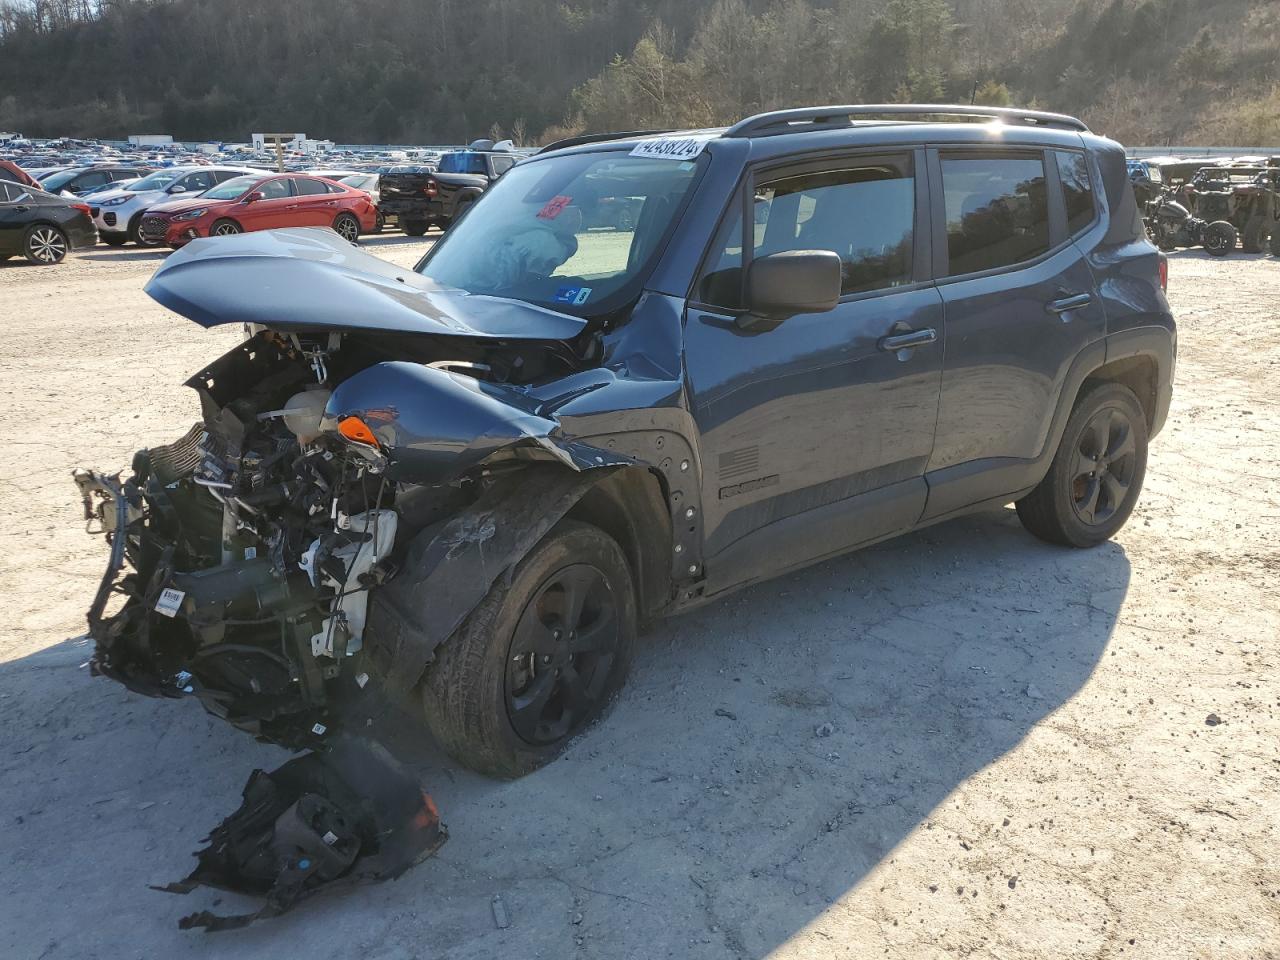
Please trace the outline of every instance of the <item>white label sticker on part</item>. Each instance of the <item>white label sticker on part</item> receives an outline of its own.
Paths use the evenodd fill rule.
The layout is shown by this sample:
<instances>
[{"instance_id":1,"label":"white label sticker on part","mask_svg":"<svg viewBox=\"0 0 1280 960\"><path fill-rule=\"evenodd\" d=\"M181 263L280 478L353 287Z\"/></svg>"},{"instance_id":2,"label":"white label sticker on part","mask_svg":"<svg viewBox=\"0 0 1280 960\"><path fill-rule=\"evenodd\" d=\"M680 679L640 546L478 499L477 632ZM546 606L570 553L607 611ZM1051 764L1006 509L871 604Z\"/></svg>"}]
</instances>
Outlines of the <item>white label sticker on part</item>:
<instances>
[{"instance_id":1,"label":"white label sticker on part","mask_svg":"<svg viewBox=\"0 0 1280 960\"><path fill-rule=\"evenodd\" d=\"M255 559L257 555L256 547L252 546L249 546L244 549L244 558L246 561Z\"/></svg>"},{"instance_id":2,"label":"white label sticker on part","mask_svg":"<svg viewBox=\"0 0 1280 960\"><path fill-rule=\"evenodd\" d=\"M185 592L170 588L164 588L158 598L154 608L158 613L171 618L175 617L185 596Z\"/></svg>"},{"instance_id":3,"label":"white label sticker on part","mask_svg":"<svg viewBox=\"0 0 1280 960\"><path fill-rule=\"evenodd\" d=\"M642 141L631 152L630 156L687 161L696 158L704 149L709 141L710 137L685 137L681 138L664 138Z\"/></svg>"},{"instance_id":4,"label":"white label sticker on part","mask_svg":"<svg viewBox=\"0 0 1280 960\"><path fill-rule=\"evenodd\" d=\"M326 725L319 723L315 723L312 728L312 733L318 736L323 735L327 729Z\"/></svg>"},{"instance_id":5,"label":"white label sticker on part","mask_svg":"<svg viewBox=\"0 0 1280 960\"><path fill-rule=\"evenodd\" d=\"M326 845L332 846L339 840L338 836L331 831L328 831L323 835L322 840Z\"/></svg>"}]
</instances>

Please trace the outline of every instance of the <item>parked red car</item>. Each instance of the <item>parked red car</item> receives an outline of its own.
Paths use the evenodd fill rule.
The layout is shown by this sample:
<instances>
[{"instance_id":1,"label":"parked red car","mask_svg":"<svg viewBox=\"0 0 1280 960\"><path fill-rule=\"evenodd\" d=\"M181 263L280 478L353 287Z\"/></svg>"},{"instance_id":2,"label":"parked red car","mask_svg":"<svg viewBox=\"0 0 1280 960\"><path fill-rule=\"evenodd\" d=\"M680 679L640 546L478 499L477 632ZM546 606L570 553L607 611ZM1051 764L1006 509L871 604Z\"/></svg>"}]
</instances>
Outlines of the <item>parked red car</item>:
<instances>
[{"instance_id":1,"label":"parked red car","mask_svg":"<svg viewBox=\"0 0 1280 960\"><path fill-rule=\"evenodd\" d=\"M176 249L199 237L227 235L284 227L315 226L330 227L353 244L362 232L373 232L376 225L376 209L367 193L324 178L299 175L277 174L266 176L250 175L233 178L195 197L163 202L147 209L139 224L139 235L147 242L164 242Z\"/></svg>"}]
</instances>

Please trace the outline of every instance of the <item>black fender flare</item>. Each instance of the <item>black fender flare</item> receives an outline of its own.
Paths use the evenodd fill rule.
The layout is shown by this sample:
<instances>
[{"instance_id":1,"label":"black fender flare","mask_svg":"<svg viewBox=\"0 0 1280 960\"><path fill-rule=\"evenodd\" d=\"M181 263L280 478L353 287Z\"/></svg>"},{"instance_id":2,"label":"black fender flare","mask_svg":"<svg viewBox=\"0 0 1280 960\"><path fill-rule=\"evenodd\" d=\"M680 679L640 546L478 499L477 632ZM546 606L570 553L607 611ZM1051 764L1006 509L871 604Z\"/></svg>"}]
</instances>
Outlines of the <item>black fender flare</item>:
<instances>
[{"instance_id":1,"label":"black fender flare","mask_svg":"<svg viewBox=\"0 0 1280 960\"><path fill-rule=\"evenodd\" d=\"M608 466L580 472L553 465L534 464L496 477L473 505L448 520L425 528L410 542L401 574L371 594L364 644L365 669L369 679L362 691L371 715L406 700L434 657L435 650L454 633L500 578L509 577L515 565L597 484L620 468Z\"/></svg>"}]
</instances>

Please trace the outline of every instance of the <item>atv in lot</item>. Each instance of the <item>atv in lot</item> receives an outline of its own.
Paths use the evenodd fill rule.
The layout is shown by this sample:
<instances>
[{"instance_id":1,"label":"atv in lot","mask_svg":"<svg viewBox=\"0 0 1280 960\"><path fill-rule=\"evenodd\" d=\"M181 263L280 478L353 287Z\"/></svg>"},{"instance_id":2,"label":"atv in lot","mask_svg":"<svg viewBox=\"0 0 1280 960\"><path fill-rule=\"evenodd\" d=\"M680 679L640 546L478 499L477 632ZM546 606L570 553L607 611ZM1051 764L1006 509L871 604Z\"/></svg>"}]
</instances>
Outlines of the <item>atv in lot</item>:
<instances>
[{"instance_id":1,"label":"atv in lot","mask_svg":"<svg viewBox=\"0 0 1280 960\"><path fill-rule=\"evenodd\" d=\"M1193 217L1209 222L1224 221L1230 223L1235 229L1245 253L1264 252L1274 214L1274 178L1277 171L1264 166L1246 165L1204 167L1183 188L1184 203Z\"/></svg>"},{"instance_id":2,"label":"atv in lot","mask_svg":"<svg viewBox=\"0 0 1280 960\"><path fill-rule=\"evenodd\" d=\"M1202 246L1211 256L1224 257L1236 248L1238 231L1231 222L1224 220L1210 222L1192 215L1185 205L1179 202L1177 189L1169 186L1147 205L1145 221L1150 238L1161 250L1170 251L1180 247Z\"/></svg>"},{"instance_id":3,"label":"atv in lot","mask_svg":"<svg viewBox=\"0 0 1280 960\"><path fill-rule=\"evenodd\" d=\"M380 722L420 723L458 762L495 777L519 777L550 761L606 711L625 681L638 629L654 618L690 609L766 579L949 518L1014 502L1026 529L1049 542L1083 548L1103 543L1125 524L1142 490L1149 438L1160 432L1170 404L1176 335L1165 292L1166 260L1143 234L1121 147L1068 116L1012 109L897 105L824 107L762 114L720 131L575 138L510 167L411 271L394 266L317 227L196 239L168 258L145 288L160 304L205 327L246 324L249 338L191 377L201 418L173 443L138 451L128 474L78 473L86 514L111 540L109 567L89 613L94 671L151 696L196 698L211 712L263 740L318 750Z\"/></svg>"}]
</instances>

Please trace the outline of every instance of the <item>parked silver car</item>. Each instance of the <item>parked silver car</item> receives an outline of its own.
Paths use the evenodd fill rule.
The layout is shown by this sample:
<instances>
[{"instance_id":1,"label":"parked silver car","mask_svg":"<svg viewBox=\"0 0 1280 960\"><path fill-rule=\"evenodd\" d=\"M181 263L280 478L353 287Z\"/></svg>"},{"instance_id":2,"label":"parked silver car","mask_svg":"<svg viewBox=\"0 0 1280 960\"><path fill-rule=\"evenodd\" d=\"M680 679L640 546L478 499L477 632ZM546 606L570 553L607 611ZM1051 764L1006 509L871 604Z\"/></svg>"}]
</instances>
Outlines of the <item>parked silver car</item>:
<instances>
[{"instance_id":1,"label":"parked silver car","mask_svg":"<svg viewBox=\"0 0 1280 960\"><path fill-rule=\"evenodd\" d=\"M137 228L147 207L179 195L196 196L230 178L258 172L247 168L226 166L175 166L156 171L124 189L111 190L93 196L91 206L92 216L102 241L111 246L121 246L130 241L142 246L154 245L141 237Z\"/></svg>"}]
</instances>

